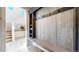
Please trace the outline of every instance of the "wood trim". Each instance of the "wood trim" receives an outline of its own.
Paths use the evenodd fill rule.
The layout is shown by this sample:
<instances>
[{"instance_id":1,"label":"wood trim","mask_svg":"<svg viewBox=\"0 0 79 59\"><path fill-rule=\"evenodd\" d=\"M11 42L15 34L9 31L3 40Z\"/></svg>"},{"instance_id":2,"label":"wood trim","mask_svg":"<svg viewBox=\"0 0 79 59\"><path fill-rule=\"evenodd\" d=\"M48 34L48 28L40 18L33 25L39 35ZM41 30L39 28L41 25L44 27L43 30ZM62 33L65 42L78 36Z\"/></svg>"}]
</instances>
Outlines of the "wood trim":
<instances>
[{"instance_id":1,"label":"wood trim","mask_svg":"<svg viewBox=\"0 0 79 59\"><path fill-rule=\"evenodd\" d=\"M60 13L65 11L75 8L73 7L63 7L61 8L56 10L50 13L44 15L40 17L37 17L37 19L41 19L47 17Z\"/></svg>"},{"instance_id":2,"label":"wood trim","mask_svg":"<svg viewBox=\"0 0 79 59\"><path fill-rule=\"evenodd\" d=\"M34 7L30 9L29 12L31 14L36 12L42 8L44 7ZM35 8L35 10L33 10L31 9Z\"/></svg>"},{"instance_id":3,"label":"wood trim","mask_svg":"<svg viewBox=\"0 0 79 59\"><path fill-rule=\"evenodd\" d=\"M75 19L75 41L74 46L75 44L75 49L74 49L77 53L78 51L78 20L79 22L78 17L78 8L76 8L75 13L76 11L75 16L76 16Z\"/></svg>"}]
</instances>

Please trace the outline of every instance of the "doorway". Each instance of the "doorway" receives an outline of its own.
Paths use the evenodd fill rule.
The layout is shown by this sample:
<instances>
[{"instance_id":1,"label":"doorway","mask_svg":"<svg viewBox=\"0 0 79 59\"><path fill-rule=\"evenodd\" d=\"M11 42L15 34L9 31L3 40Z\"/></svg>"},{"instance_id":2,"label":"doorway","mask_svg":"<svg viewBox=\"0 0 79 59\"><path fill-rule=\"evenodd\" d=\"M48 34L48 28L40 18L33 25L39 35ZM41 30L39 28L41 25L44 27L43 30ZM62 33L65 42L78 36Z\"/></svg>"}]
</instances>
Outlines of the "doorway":
<instances>
[{"instance_id":1,"label":"doorway","mask_svg":"<svg viewBox=\"0 0 79 59\"><path fill-rule=\"evenodd\" d=\"M26 29L27 31L26 26L27 25L26 22L27 24L26 17L26 10L22 9L24 8L16 7L6 7L6 52L27 52L27 39L26 41L27 37L27 33Z\"/></svg>"}]
</instances>

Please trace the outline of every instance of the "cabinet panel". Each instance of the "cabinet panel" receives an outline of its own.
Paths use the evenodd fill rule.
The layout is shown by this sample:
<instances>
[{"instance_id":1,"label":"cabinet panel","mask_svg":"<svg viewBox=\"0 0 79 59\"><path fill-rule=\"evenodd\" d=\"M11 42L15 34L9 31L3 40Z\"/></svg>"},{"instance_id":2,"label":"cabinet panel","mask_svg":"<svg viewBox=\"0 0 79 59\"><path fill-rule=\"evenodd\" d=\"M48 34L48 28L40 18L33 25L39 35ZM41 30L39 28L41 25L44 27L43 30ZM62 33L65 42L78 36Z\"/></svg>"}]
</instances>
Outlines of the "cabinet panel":
<instances>
[{"instance_id":1,"label":"cabinet panel","mask_svg":"<svg viewBox=\"0 0 79 59\"><path fill-rule=\"evenodd\" d=\"M51 43L55 45L56 43L56 16L54 15L55 16L51 16L48 20L48 38Z\"/></svg>"},{"instance_id":2,"label":"cabinet panel","mask_svg":"<svg viewBox=\"0 0 79 59\"><path fill-rule=\"evenodd\" d=\"M36 22L36 35L37 39L41 39L40 36L41 38L40 34L41 30L40 32L40 20L39 20L37 21Z\"/></svg>"},{"instance_id":3,"label":"cabinet panel","mask_svg":"<svg viewBox=\"0 0 79 59\"><path fill-rule=\"evenodd\" d=\"M43 26L44 28L43 20L45 19L41 20L40 21L40 25L39 23L40 27L40 40L44 40L43 37L44 39L43 35L44 33L44 29Z\"/></svg>"},{"instance_id":4,"label":"cabinet panel","mask_svg":"<svg viewBox=\"0 0 79 59\"><path fill-rule=\"evenodd\" d=\"M66 47L71 50L73 50L73 45L75 40L74 39L74 34L75 36L74 31L74 25L75 21L74 23L75 17L75 9L71 9L73 10L70 10L64 13L66 14L63 15L67 16L67 31L66 35L67 33L67 38L65 42L65 47Z\"/></svg>"},{"instance_id":5,"label":"cabinet panel","mask_svg":"<svg viewBox=\"0 0 79 59\"><path fill-rule=\"evenodd\" d=\"M58 47L59 51L62 51L60 50L61 47L63 52L63 49L67 49L69 51L73 51L73 49L75 38L75 30L74 32L75 28L75 21L74 23L75 19L75 15L76 17L75 13L75 9L70 9L72 10L69 10L62 12L58 14L57 14L44 18L41 19L36 21L36 29L37 33L36 31L37 35L37 38L40 40L46 40L55 45L57 45L56 48L57 46L60 47L59 49Z\"/></svg>"},{"instance_id":6,"label":"cabinet panel","mask_svg":"<svg viewBox=\"0 0 79 59\"><path fill-rule=\"evenodd\" d=\"M62 14L60 13L56 15L57 25L57 45L60 45L58 44L63 45L64 45L64 41L62 31L62 21L61 17L62 19Z\"/></svg>"},{"instance_id":7,"label":"cabinet panel","mask_svg":"<svg viewBox=\"0 0 79 59\"><path fill-rule=\"evenodd\" d=\"M75 13L74 9L70 10L64 12L57 15L57 43L64 47L65 48L70 49L68 50L73 51L73 43L74 37L73 39L74 35L73 37L74 33L73 31L74 25L72 24L74 24L73 20L74 22L74 13L75 15L74 11Z\"/></svg>"},{"instance_id":8,"label":"cabinet panel","mask_svg":"<svg viewBox=\"0 0 79 59\"><path fill-rule=\"evenodd\" d=\"M51 17L47 17L40 20L37 20L37 37L41 39L42 40L46 40L50 41L50 42L55 44L56 42L56 17L54 16L49 16Z\"/></svg>"}]
</instances>

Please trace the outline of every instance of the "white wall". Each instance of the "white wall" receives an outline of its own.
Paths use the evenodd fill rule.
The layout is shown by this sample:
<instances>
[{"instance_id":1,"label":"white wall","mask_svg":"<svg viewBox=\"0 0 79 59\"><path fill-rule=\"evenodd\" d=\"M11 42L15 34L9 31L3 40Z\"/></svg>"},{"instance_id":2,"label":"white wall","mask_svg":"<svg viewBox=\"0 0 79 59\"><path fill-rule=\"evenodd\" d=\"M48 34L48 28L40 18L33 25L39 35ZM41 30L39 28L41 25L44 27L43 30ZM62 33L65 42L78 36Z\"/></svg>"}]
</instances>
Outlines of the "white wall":
<instances>
[{"instance_id":1,"label":"white wall","mask_svg":"<svg viewBox=\"0 0 79 59\"><path fill-rule=\"evenodd\" d=\"M15 27L17 25L25 25L26 15L26 10L22 9L24 8L15 7L13 8L12 6L13 10L8 9L11 7L6 7L6 20L7 30L10 30L11 28L10 24L11 25L13 23L15 23ZM24 12L24 15L20 14L23 12Z\"/></svg>"},{"instance_id":2,"label":"white wall","mask_svg":"<svg viewBox=\"0 0 79 59\"><path fill-rule=\"evenodd\" d=\"M0 52L5 51L5 8L4 7L0 7Z\"/></svg>"}]
</instances>

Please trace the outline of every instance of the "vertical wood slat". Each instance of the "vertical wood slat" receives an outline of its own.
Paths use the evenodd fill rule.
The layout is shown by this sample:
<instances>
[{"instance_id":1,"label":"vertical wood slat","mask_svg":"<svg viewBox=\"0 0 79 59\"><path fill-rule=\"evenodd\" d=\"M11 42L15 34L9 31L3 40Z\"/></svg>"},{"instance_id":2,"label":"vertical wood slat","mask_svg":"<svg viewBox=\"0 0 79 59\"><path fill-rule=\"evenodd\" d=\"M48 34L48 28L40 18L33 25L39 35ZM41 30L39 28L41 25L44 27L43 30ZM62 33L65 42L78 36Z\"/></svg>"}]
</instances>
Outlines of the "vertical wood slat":
<instances>
[{"instance_id":1,"label":"vertical wood slat","mask_svg":"<svg viewBox=\"0 0 79 59\"><path fill-rule=\"evenodd\" d=\"M37 39L40 39L40 21L38 21L40 20L36 21L36 33Z\"/></svg>"},{"instance_id":2,"label":"vertical wood slat","mask_svg":"<svg viewBox=\"0 0 79 59\"><path fill-rule=\"evenodd\" d=\"M73 16L74 12L74 9L70 10L59 14L57 16L57 40L58 44L62 45L63 47L67 48L72 51L73 51L73 39L74 41L73 34L74 34L73 31L73 26L74 14Z\"/></svg>"},{"instance_id":3,"label":"vertical wood slat","mask_svg":"<svg viewBox=\"0 0 79 59\"><path fill-rule=\"evenodd\" d=\"M48 35L47 33L48 37L48 41L49 41L55 45L56 45L56 16L54 15L55 16L51 16L47 19L48 21Z\"/></svg>"},{"instance_id":4,"label":"vertical wood slat","mask_svg":"<svg viewBox=\"0 0 79 59\"><path fill-rule=\"evenodd\" d=\"M74 37L74 23L75 17L74 13L75 15L75 10L73 9L66 11L55 15L44 18L36 21L36 27L37 33L36 31L37 35L37 39L47 40L54 44L59 45L70 50L71 51L73 51L73 43L74 45L73 40L75 40Z\"/></svg>"}]
</instances>

